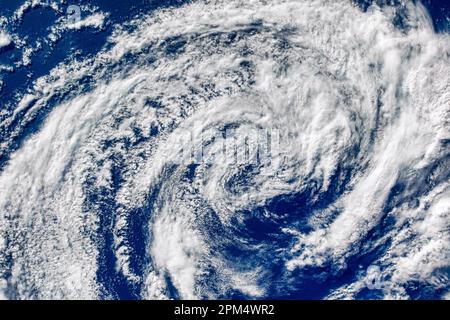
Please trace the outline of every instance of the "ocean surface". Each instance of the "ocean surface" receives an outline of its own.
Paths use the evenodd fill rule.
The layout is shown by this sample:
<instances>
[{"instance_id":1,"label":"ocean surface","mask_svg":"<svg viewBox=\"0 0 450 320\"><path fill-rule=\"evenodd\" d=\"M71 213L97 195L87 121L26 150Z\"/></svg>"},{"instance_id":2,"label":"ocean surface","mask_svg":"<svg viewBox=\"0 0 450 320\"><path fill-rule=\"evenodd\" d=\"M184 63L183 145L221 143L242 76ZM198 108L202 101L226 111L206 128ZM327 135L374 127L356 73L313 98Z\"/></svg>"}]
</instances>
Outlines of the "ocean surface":
<instances>
[{"instance_id":1,"label":"ocean surface","mask_svg":"<svg viewBox=\"0 0 450 320\"><path fill-rule=\"evenodd\" d=\"M42 0L0 0L0 299L450 299L450 2L446 0L403 1L299 0L191 0L52 1Z\"/></svg>"}]
</instances>

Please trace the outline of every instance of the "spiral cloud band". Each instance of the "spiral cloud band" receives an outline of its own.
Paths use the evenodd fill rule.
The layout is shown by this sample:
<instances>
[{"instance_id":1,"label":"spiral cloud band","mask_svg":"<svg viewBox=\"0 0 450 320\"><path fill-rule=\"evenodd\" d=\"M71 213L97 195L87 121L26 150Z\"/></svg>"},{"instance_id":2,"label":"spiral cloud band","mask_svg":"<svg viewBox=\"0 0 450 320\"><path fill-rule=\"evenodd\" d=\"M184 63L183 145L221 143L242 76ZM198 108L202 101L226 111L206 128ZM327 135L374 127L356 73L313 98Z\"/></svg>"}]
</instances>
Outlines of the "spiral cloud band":
<instances>
[{"instance_id":1,"label":"spiral cloud band","mask_svg":"<svg viewBox=\"0 0 450 320\"><path fill-rule=\"evenodd\" d=\"M371 6L365 13L348 0L272 1L198 1L160 10L130 22L127 28L117 27L102 50L90 58L56 66L50 73L38 79L9 114L0 116L0 231L0 297L15 299L102 299L127 297L147 299L280 298L358 298L370 291L378 298L393 298L450 297L450 35L435 33L426 11L419 2L404 4L402 29L392 24L397 12L390 7ZM381 272L377 287L367 286L372 270Z\"/></svg>"}]
</instances>

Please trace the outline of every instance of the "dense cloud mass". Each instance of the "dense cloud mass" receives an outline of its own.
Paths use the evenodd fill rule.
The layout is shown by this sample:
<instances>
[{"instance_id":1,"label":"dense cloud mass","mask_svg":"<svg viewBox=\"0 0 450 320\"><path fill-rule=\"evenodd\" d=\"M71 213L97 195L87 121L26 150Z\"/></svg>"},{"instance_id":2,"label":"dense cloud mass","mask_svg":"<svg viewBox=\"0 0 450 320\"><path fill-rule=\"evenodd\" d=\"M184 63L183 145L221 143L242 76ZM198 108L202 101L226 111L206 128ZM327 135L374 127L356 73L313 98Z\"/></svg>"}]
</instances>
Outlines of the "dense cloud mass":
<instances>
[{"instance_id":1,"label":"dense cloud mass","mask_svg":"<svg viewBox=\"0 0 450 320\"><path fill-rule=\"evenodd\" d=\"M450 34L435 32L425 9L419 2L402 6L402 28L395 26L396 7L369 7L365 12L347 0L271 1L214 1L210 0L159 9L116 27L107 44L96 55L59 64L33 83L32 88L18 97L13 109L0 112L0 224L0 297L24 299L96 299L128 297L147 299L280 298L449 298L450 292L450 128ZM108 17L98 13L67 28L100 27ZM376 288L368 287L369 266L379 267L380 278ZM14 41L14 37L0 33L0 47ZM30 129L37 119L42 119L36 128Z\"/></svg>"}]
</instances>

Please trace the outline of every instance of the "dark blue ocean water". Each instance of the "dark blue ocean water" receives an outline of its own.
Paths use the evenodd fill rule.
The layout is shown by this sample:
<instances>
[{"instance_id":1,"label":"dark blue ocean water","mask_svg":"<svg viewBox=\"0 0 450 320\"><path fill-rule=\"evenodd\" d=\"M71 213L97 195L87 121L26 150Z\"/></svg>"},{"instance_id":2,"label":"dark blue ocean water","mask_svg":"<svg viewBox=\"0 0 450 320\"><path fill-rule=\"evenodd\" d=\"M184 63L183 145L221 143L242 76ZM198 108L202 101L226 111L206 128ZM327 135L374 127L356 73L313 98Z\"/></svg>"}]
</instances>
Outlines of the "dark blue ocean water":
<instances>
[{"instance_id":1,"label":"dark blue ocean water","mask_svg":"<svg viewBox=\"0 0 450 320\"><path fill-rule=\"evenodd\" d=\"M68 5L73 4L79 5L86 3L97 6L103 12L109 13L104 30L89 28L64 32L64 36L53 45L45 45L30 56L31 64L17 68L12 72L0 70L4 85L0 93L0 108L13 108L16 101L16 94L25 92L37 78L47 74L57 65L74 58L82 60L99 52L107 43L107 39L117 24L122 24L136 16L164 7L181 5L184 1L180 0L122 0L118 1L106 0L94 0L90 1L68 1ZM266 206L272 213L291 212L290 218L268 222L258 218L264 208L259 208L249 214L250 218L245 222L245 229L236 231L244 233L253 241L272 241L273 249L282 248L289 239L281 236L275 237L273 231L284 225L291 225L295 221L301 229L301 215L307 216L309 212L328 205L343 192L337 183L335 187L331 186L326 194L313 204L308 203L309 193L314 190L308 190L301 194L295 194L285 197L272 199ZM140 286L131 284L119 273L115 270L115 256L111 248L113 240L110 232L111 216L107 213L115 209L113 200L109 199L110 194L91 192L89 202L100 204L104 213L101 217L100 225L104 226L102 244L102 255L97 279L105 286L105 292L114 293L115 298L128 299L139 299ZM283 296L277 295L272 298L301 299L316 299L323 298L332 290L356 278L361 267L366 268L387 248L388 243L372 251L357 255L348 261L348 267L344 273L334 278L333 282L323 282L320 277L311 276L310 280L305 276L308 272L315 275L334 272L332 265L302 271L302 282L290 285L291 289L289 295ZM60 16L51 9L38 7L26 12L23 19L7 26L8 33L19 35L29 43L33 43L47 35L49 29ZM429 11L436 31L441 33L450 32L450 0L425 0L421 1ZM14 148L18 148L23 140L38 129L51 107L42 110L40 115L30 124L9 150L2 150L0 154L0 169L4 166ZM132 215L131 227L135 228L134 237L130 241L137 244L144 243L143 221L148 220L148 208L144 208ZM9 65L16 63L22 58L22 50L13 43L7 47L0 49L0 64ZM147 262L144 248L136 245L133 254L132 268L142 273ZM19 0L0 0L0 16L10 17L24 1ZM282 274L283 261L269 261L268 265L272 270L273 279L267 279L275 284L283 280L276 277ZM393 225L387 217L367 237L366 241L377 238L378 233L386 232ZM237 247L223 248L231 256L244 260L257 253L244 251ZM408 290L411 296L415 298L415 292L421 292L420 298L432 298L441 292L433 292L427 297L413 282ZM380 293L375 290L362 291L360 298L378 298ZM344 178L350 176L351 168L339 168L337 175ZM362 10L366 10L373 1L361 0L355 1ZM120 170L116 170L114 177L115 188L119 188L121 183ZM170 285L171 279L166 279L173 298L179 297L175 287ZM247 298L240 293L228 293L227 298ZM8 128L0 134L0 142L8 138ZM385 5L397 5L397 1L376 1ZM398 28L402 28L401 11L396 22ZM300 289L306 286L312 289L305 292ZM221 230L211 230L211 232L221 232ZM12 122L10 130L15 126ZM152 199L147 200L152 204Z\"/></svg>"}]
</instances>

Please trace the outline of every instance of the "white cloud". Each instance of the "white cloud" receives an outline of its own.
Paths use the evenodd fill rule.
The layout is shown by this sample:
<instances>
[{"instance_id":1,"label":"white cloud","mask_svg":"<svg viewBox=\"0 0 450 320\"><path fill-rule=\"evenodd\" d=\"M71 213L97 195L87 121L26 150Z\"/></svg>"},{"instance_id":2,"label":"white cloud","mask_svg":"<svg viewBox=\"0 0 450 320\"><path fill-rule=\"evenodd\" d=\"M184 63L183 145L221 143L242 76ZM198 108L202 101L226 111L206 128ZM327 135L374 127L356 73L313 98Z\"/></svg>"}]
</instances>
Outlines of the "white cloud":
<instances>
[{"instance_id":1,"label":"white cloud","mask_svg":"<svg viewBox=\"0 0 450 320\"><path fill-rule=\"evenodd\" d=\"M96 13L94 14L89 16L81 20L67 25L68 30L69 29L73 29L77 30L88 27L96 28L100 28L103 27L104 21L106 17L105 14L101 13Z\"/></svg>"},{"instance_id":2,"label":"white cloud","mask_svg":"<svg viewBox=\"0 0 450 320\"><path fill-rule=\"evenodd\" d=\"M0 31L0 49L9 45L10 45L11 41L11 37L6 32L2 31Z\"/></svg>"}]
</instances>

